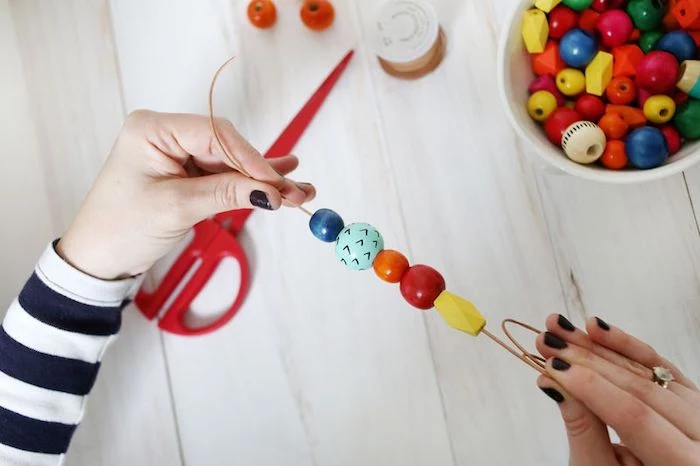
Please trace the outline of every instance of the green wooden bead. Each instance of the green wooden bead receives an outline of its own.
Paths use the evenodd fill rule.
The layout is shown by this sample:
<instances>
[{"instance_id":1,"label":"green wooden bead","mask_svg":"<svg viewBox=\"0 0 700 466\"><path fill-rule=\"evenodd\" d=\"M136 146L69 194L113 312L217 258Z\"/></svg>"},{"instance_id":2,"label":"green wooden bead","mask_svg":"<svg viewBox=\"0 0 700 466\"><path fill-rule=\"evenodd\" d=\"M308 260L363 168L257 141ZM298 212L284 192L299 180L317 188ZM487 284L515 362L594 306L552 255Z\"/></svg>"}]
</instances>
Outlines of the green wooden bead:
<instances>
[{"instance_id":1,"label":"green wooden bead","mask_svg":"<svg viewBox=\"0 0 700 466\"><path fill-rule=\"evenodd\" d=\"M594 0L563 0L563 4L576 11L582 11L590 7Z\"/></svg>"},{"instance_id":2,"label":"green wooden bead","mask_svg":"<svg viewBox=\"0 0 700 466\"><path fill-rule=\"evenodd\" d=\"M384 242L380 233L371 225L364 223L353 223L344 228L338 235L335 248L336 256L340 262L350 269L359 270L364 270L371 267L378 253L384 249Z\"/></svg>"},{"instance_id":3,"label":"green wooden bead","mask_svg":"<svg viewBox=\"0 0 700 466\"><path fill-rule=\"evenodd\" d=\"M627 11L635 26L642 31L650 31L658 28L661 26L665 12L664 3L660 0L630 0L627 6Z\"/></svg>"},{"instance_id":4,"label":"green wooden bead","mask_svg":"<svg viewBox=\"0 0 700 466\"><path fill-rule=\"evenodd\" d=\"M689 140L700 139L700 100L691 99L679 107L676 111L673 121L674 126L685 139Z\"/></svg>"},{"instance_id":5,"label":"green wooden bead","mask_svg":"<svg viewBox=\"0 0 700 466\"><path fill-rule=\"evenodd\" d=\"M640 37L639 41L639 45L642 50L645 54L650 52L656 44L664 34L662 31L655 30L643 33Z\"/></svg>"}]
</instances>

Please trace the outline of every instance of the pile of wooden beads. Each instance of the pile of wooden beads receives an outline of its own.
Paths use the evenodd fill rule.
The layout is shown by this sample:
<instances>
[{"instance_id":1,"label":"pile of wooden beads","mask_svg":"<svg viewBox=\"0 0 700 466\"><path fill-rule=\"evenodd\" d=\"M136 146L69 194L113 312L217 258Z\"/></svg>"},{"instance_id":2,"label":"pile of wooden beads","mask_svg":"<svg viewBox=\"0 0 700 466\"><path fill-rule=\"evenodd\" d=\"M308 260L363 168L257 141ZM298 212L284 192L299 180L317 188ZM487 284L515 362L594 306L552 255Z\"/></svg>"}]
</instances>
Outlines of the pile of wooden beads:
<instances>
[{"instance_id":1,"label":"pile of wooden beads","mask_svg":"<svg viewBox=\"0 0 700 466\"><path fill-rule=\"evenodd\" d=\"M353 223L346 226L340 215L329 209L319 209L310 217L309 226L314 236L322 241L330 243L335 242L335 254L340 263L353 270L364 270L372 268L378 277L387 283L399 283L400 292L406 301L414 307L425 310L435 307L448 324L457 329L475 336L485 327L486 321L472 303L446 290L445 280L438 271L426 265L410 265L406 257L398 251L385 249L383 237L376 228L366 223Z\"/></svg>"},{"instance_id":2,"label":"pile of wooden beads","mask_svg":"<svg viewBox=\"0 0 700 466\"><path fill-rule=\"evenodd\" d=\"M529 86L528 113L535 121L542 123L548 139L561 148L571 160L584 164L597 162L610 169L616 170L631 166L637 169L650 169L662 165L688 141L700 139L700 0L536 0L533 7L523 14L521 32L526 49L531 54L532 70L536 76Z\"/></svg>"}]
</instances>

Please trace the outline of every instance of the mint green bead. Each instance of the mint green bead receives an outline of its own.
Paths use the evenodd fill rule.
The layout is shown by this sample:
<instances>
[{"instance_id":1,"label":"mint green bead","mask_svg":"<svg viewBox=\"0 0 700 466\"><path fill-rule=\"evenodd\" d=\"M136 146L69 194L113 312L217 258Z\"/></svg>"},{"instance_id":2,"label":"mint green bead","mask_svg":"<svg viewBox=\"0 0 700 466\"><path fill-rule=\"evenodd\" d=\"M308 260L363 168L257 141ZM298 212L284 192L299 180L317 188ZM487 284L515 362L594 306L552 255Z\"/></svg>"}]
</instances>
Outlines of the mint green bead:
<instances>
[{"instance_id":1,"label":"mint green bead","mask_svg":"<svg viewBox=\"0 0 700 466\"><path fill-rule=\"evenodd\" d=\"M353 223L344 228L337 237L336 244L336 257L347 267L354 270L364 270L372 267L374 260L379 252L384 249L384 242L380 233L371 225L364 223Z\"/></svg>"}]
</instances>

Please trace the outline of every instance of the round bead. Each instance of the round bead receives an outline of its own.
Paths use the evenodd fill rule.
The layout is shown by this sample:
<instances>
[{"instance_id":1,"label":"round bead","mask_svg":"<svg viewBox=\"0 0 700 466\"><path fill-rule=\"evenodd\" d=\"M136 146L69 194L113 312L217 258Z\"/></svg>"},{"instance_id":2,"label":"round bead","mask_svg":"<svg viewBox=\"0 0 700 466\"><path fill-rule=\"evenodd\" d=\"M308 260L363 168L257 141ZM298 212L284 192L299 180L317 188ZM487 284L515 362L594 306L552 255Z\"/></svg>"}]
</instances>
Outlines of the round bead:
<instances>
[{"instance_id":1,"label":"round bead","mask_svg":"<svg viewBox=\"0 0 700 466\"><path fill-rule=\"evenodd\" d=\"M674 126L685 139L690 140L700 139L700 100L691 99L679 107L676 112L673 122Z\"/></svg>"},{"instance_id":2,"label":"round bead","mask_svg":"<svg viewBox=\"0 0 700 466\"><path fill-rule=\"evenodd\" d=\"M559 52L562 59L570 66L576 68L583 68L590 63L597 51L597 46L596 39L589 33L579 28L575 28L566 33L562 38L559 45Z\"/></svg>"},{"instance_id":3,"label":"round bead","mask_svg":"<svg viewBox=\"0 0 700 466\"><path fill-rule=\"evenodd\" d=\"M636 27L642 31L649 31L660 27L665 13L664 8L664 2L660 0L630 0L627 6L627 11Z\"/></svg>"},{"instance_id":4,"label":"round bead","mask_svg":"<svg viewBox=\"0 0 700 466\"><path fill-rule=\"evenodd\" d=\"M400 290L402 295L407 302L413 306L424 310L432 308L435 300L445 289L445 281L441 274L431 267L424 265L414 265L404 272L400 285Z\"/></svg>"},{"instance_id":5,"label":"round bead","mask_svg":"<svg viewBox=\"0 0 700 466\"><path fill-rule=\"evenodd\" d=\"M563 0L563 4L577 11L582 11L590 7L594 0Z\"/></svg>"},{"instance_id":6,"label":"round bead","mask_svg":"<svg viewBox=\"0 0 700 466\"><path fill-rule=\"evenodd\" d=\"M549 92L554 95L557 101L557 106L562 106L565 104L565 100L563 96L557 88L553 77L549 75L542 75L537 78L532 82L528 88L528 92L532 94L540 90L544 90Z\"/></svg>"},{"instance_id":7,"label":"round bead","mask_svg":"<svg viewBox=\"0 0 700 466\"><path fill-rule=\"evenodd\" d=\"M667 159L669 154L665 139L661 131L656 127L646 126L633 130L625 140L625 149L630 162L635 167L641 169L648 169L657 167L663 164Z\"/></svg>"},{"instance_id":8,"label":"round bead","mask_svg":"<svg viewBox=\"0 0 700 466\"><path fill-rule=\"evenodd\" d=\"M578 163L585 164L593 163L601 157L605 149L606 143L606 137L602 130L594 123L587 121L579 121L567 128L562 139L562 147L567 156L572 160Z\"/></svg>"},{"instance_id":9,"label":"round bead","mask_svg":"<svg viewBox=\"0 0 700 466\"><path fill-rule=\"evenodd\" d=\"M561 141L564 133L569 126L577 121L581 120L579 113L574 110L567 107L560 107L555 110L545 122L544 128L548 139L557 146L561 146Z\"/></svg>"},{"instance_id":10,"label":"round bead","mask_svg":"<svg viewBox=\"0 0 700 466\"><path fill-rule=\"evenodd\" d=\"M383 280L390 283L396 283L400 282L404 274L409 267L409 263L405 256L399 252L394 250L383 250L378 253L374 261L373 266L375 272L378 277Z\"/></svg>"},{"instance_id":11,"label":"round bead","mask_svg":"<svg viewBox=\"0 0 700 466\"><path fill-rule=\"evenodd\" d=\"M556 82L557 87L561 93L567 96L575 96L581 93L585 90L585 78L584 73L579 70L572 68L567 68L557 73Z\"/></svg>"},{"instance_id":12,"label":"round bead","mask_svg":"<svg viewBox=\"0 0 700 466\"><path fill-rule=\"evenodd\" d=\"M596 27L600 34L603 44L608 47L613 47L625 44L629 39L634 29L634 26L629 16L622 10L613 9L603 12L596 23Z\"/></svg>"},{"instance_id":13,"label":"round bead","mask_svg":"<svg viewBox=\"0 0 700 466\"><path fill-rule=\"evenodd\" d=\"M676 110L676 105L673 99L666 95L654 95L647 99L643 107L644 114L649 121L656 124L662 124L671 120Z\"/></svg>"},{"instance_id":14,"label":"round bead","mask_svg":"<svg viewBox=\"0 0 700 466\"><path fill-rule=\"evenodd\" d=\"M305 0L300 10L300 16L305 26L312 30L319 31L326 29L332 25L335 15L333 4L327 0Z\"/></svg>"},{"instance_id":15,"label":"round bead","mask_svg":"<svg viewBox=\"0 0 700 466\"><path fill-rule=\"evenodd\" d=\"M608 112L599 120L598 124L601 128L608 139L622 139L627 133L629 129L629 125L618 112Z\"/></svg>"},{"instance_id":16,"label":"round bead","mask_svg":"<svg viewBox=\"0 0 700 466\"><path fill-rule=\"evenodd\" d=\"M380 233L371 225L364 223L353 223L344 228L337 237L336 246L336 256L340 262L349 268L355 270L365 270L371 267L377 255L384 247L384 242Z\"/></svg>"},{"instance_id":17,"label":"round bead","mask_svg":"<svg viewBox=\"0 0 700 466\"><path fill-rule=\"evenodd\" d=\"M625 150L625 146L624 142L617 140L612 140L607 142L605 150L600 160L601 164L607 168L615 170L619 170L625 167L628 163L628 159Z\"/></svg>"},{"instance_id":18,"label":"round bead","mask_svg":"<svg viewBox=\"0 0 700 466\"><path fill-rule=\"evenodd\" d=\"M659 128L663 135L666 141L668 150L670 155L674 155L680 150L682 146L682 142L681 137L677 130L673 126L669 125L666 125Z\"/></svg>"},{"instance_id":19,"label":"round bead","mask_svg":"<svg viewBox=\"0 0 700 466\"><path fill-rule=\"evenodd\" d=\"M564 5L560 4L553 8L548 15L549 34L550 38L559 39L565 35L569 31L577 26L579 17L578 13Z\"/></svg>"},{"instance_id":20,"label":"round bead","mask_svg":"<svg viewBox=\"0 0 700 466\"><path fill-rule=\"evenodd\" d=\"M531 118L539 122L546 120L549 116L557 107L557 102L555 97L548 91L541 90L532 94L528 100L528 112Z\"/></svg>"},{"instance_id":21,"label":"round bead","mask_svg":"<svg viewBox=\"0 0 700 466\"><path fill-rule=\"evenodd\" d=\"M641 35L639 41L639 45L642 50L645 54L650 52L656 44L664 34L662 31L649 31Z\"/></svg>"},{"instance_id":22,"label":"round bead","mask_svg":"<svg viewBox=\"0 0 700 466\"><path fill-rule=\"evenodd\" d=\"M338 235L344 229L344 221L335 211L328 209L318 209L312 216L309 221L309 227L314 236L324 242L331 242L335 241Z\"/></svg>"},{"instance_id":23,"label":"round bead","mask_svg":"<svg viewBox=\"0 0 700 466\"><path fill-rule=\"evenodd\" d=\"M693 59L695 56L697 46L693 38L688 32L681 30L669 32L659 39L655 46L655 49L668 52L674 55L680 63L681 62L687 60Z\"/></svg>"},{"instance_id":24,"label":"round bead","mask_svg":"<svg viewBox=\"0 0 700 466\"><path fill-rule=\"evenodd\" d=\"M626 76L618 76L611 80L606 89L606 95L609 101L614 104L625 105L629 104L634 101L637 93L636 86L632 79Z\"/></svg>"},{"instance_id":25,"label":"round bead","mask_svg":"<svg viewBox=\"0 0 700 466\"><path fill-rule=\"evenodd\" d=\"M262 29L271 27L276 22L277 14L275 4L270 0L251 0L248 5L247 12L248 18L252 25Z\"/></svg>"},{"instance_id":26,"label":"round bead","mask_svg":"<svg viewBox=\"0 0 700 466\"><path fill-rule=\"evenodd\" d=\"M605 104L600 97L590 94L582 94L577 100L575 104L575 109L581 116L585 120L597 122L602 117L605 112Z\"/></svg>"},{"instance_id":27,"label":"round bead","mask_svg":"<svg viewBox=\"0 0 700 466\"><path fill-rule=\"evenodd\" d=\"M672 91L675 87L678 75L679 67L678 62L672 54L662 51L651 51L642 59L637 68L636 82L639 87L646 89L656 94L663 94Z\"/></svg>"}]
</instances>

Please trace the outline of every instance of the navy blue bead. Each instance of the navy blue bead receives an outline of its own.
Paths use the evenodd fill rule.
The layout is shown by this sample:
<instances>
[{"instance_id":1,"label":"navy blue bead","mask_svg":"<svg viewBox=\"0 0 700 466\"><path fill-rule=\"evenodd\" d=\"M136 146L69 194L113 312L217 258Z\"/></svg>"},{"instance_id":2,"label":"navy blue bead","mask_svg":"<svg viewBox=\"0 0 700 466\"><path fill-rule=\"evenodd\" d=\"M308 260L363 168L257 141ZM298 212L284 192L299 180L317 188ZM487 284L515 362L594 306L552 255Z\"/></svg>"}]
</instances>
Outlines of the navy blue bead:
<instances>
[{"instance_id":1,"label":"navy blue bead","mask_svg":"<svg viewBox=\"0 0 700 466\"><path fill-rule=\"evenodd\" d=\"M666 33L655 45L655 49L658 50L665 51L674 55L680 61L690 60L695 58L697 48L694 40L688 32L681 30Z\"/></svg>"},{"instance_id":2,"label":"navy blue bead","mask_svg":"<svg viewBox=\"0 0 700 466\"><path fill-rule=\"evenodd\" d=\"M316 211L311 218L309 222L310 229L314 236L324 242L331 242L335 241L338 235L344 229L344 221L337 213L332 210L323 208Z\"/></svg>"},{"instance_id":3,"label":"navy blue bead","mask_svg":"<svg viewBox=\"0 0 700 466\"><path fill-rule=\"evenodd\" d=\"M628 135L625 141L625 149L630 163L635 167L641 169L655 168L663 164L667 159L669 154L666 141L661 131L657 128L649 126L645 126L634 130Z\"/></svg>"},{"instance_id":4,"label":"navy blue bead","mask_svg":"<svg viewBox=\"0 0 700 466\"><path fill-rule=\"evenodd\" d=\"M564 35L561 40L559 46L559 53L562 60L572 67L577 68L585 68L594 57L597 51L597 41L592 35L581 29L577 28L571 30Z\"/></svg>"}]
</instances>

